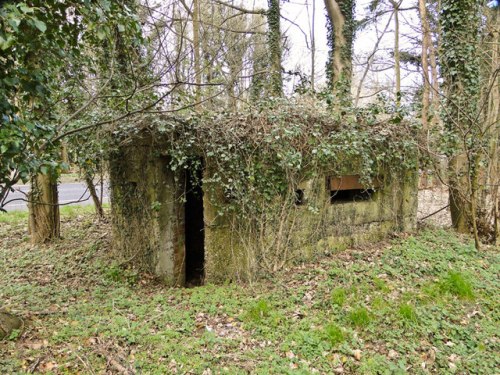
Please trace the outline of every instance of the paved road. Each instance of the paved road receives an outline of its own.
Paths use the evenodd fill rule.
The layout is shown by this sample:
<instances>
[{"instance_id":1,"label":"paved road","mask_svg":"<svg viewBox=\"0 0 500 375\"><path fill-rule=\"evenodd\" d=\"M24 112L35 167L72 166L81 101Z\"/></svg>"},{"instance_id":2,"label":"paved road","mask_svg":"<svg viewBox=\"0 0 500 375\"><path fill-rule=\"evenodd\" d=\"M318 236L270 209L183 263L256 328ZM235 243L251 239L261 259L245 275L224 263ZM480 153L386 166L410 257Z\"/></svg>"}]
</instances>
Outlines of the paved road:
<instances>
[{"instance_id":1,"label":"paved road","mask_svg":"<svg viewBox=\"0 0 500 375\"><path fill-rule=\"evenodd\" d=\"M85 184L81 182L76 182L74 183L63 183L58 185L59 203L61 204L86 205L93 204ZM7 199L8 201L21 198L26 199L25 193L29 192L30 186L28 185L15 185L16 192L10 193ZM21 210L27 210L27 202L23 200L16 200L6 205L5 209L8 211ZM104 196L104 202L108 202L108 189L105 184L103 198ZM100 187L97 186L98 194L100 194ZM81 199L86 199L80 202L74 202Z\"/></svg>"}]
</instances>

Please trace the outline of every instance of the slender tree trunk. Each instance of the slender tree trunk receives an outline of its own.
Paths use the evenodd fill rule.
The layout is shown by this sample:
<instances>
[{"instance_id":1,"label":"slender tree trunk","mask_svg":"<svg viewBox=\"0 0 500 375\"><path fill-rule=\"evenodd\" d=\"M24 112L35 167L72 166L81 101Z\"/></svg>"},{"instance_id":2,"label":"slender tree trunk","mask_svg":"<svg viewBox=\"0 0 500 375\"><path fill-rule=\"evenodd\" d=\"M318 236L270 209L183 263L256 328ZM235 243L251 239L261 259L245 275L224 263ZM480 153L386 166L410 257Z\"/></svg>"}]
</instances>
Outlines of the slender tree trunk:
<instances>
[{"instance_id":1,"label":"slender tree trunk","mask_svg":"<svg viewBox=\"0 0 500 375\"><path fill-rule=\"evenodd\" d=\"M29 194L29 232L31 236L31 242L35 244L47 242L56 239L60 237L60 218L58 202L57 182L48 174L38 174L32 178L31 190Z\"/></svg>"},{"instance_id":2,"label":"slender tree trunk","mask_svg":"<svg viewBox=\"0 0 500 375\"><path fill-rule=\"evenodd\" d=\"M399 26L400 28L399 19L399 10L400 2L394 1L392 0L391 2L394 8L395 35L394 40L394 51L395 73L395 83L396 107L399 107L401 102L401 79L400 58L400 52L399 43L400 35Z\"/></svg>"},{"instance_id":3,"label":"slender tree trunk","mask_svg":"<svg viewBox=\"0 0 500 375\"><path fill-rule=\"evenodd\" d=\"M102 205L102 201L100 200L95 187L92 177L87 173L85 173L85 182L89 191L89 192L94 204L97 216L101 219L104 218L104 213Z\"/></svg>"},{"instance_id":4,"label":"slender tree trunk","mask_svg":"<svg viewBox=\"0 0 500 375\"><path fill-rule=\"evenodd\" d=\"M282 55L280 17L281 17L279 0L268 0L268 28L269 26L268 35L268 41L270 64L270 83L269 91L271 95L278 97L283 96L283 87L281 63Z\"/></svg>"},{"instance_id":5,"label":"slender tree trunk","mask_svg":"<svg viewBox=\"0 0 500 375\"><path fill-rule=\"evenodd\" d=\"M431 43L429 25L427 18L427 14L425 0L419 0L419 12L421 21L422 33L422 51L421 56L422 78L423 82L422 103L421 116L422 126L425 137L425 142L427 149L429 146L430 136L429 123L430 84L428 53L430 41ZM427 170L423 170L420 181L420 183L423 188L428 188L429 183Z\"/></svg>"},{"instance_id":6,"label":"slender tree trunk","mask_svg":"<svg viewBox=\"0 0 500 375\"><path fill-rule=\"evenodd\" d=\"M431 39L429 35L430 40L428 45L430 66L432 82L431 80L431 89L432 97L431 95L432 126L437 126L441 121L439 112L440 106L439 86L438 73L436 53L436 49Z\"/></svg>"},{"instance_id":7,"label":"slender tree trunk","mask_svg":"<svg viewBox=\"0 0 500 375\"><path fill-rule=\"evenodd\" d=\"M195 92L195 99L198 103L201 99L201 73L200 46L200 29L199 14L200 10L199 5L199 0L193 0L193 9L192 13L193 23L193 38L194 60L195 82L196 83Z\"/></svg>"},{"instance_id":8,"label":"slender tree trunk","mask_svg":"<svg viewBox=\"0 0 500 375\"><path fill-rule=\"evenodd\" d=\"M256 101L262 98L264 94L265 83L267 78L265 73L268 69L268 60L266 48L266 42L264 38L261 34L257 34L255 37L251 61L252 65L252 74L250 86L250 98L252 101ZM259 14L257 15L253 15L252 20L253 28L256 28L258 32L263 33L265 32L264 26L265 22L264 17Z\"/></svg>"},{"instance_id":9,"label":"slender tree trunk","mask_svg":"<svg viewBox=\"0 0 500 375\"><path fill-rule=\"evenodd\" d=\"M484 122L484 131L489 142L489 146L487 158L488 166L485 182L486 186L481 197L482 213L486 218L482 220L492 223L492 233L495 244L499 244L499 224L498 197L500 181L500 174L499 167L500 163L498 150L500 138L500 75L497 70L500 65L500 16L496 10L487 13L487 24L488 38L485 39L485 48L488 53L485 63L485 74L488 78L488 82L483 95L487 101L487 111Z\"/></svg>"},{"instance_id":10,"label":"slender tree trunk","mask_svg":"<svg viewBox=\"0 0 500 375\"><path fill-rule=\"evenodd\" d=\"M312 18L310 34L311 44L311 89L314 93L315 89L315 71L316 45L315 30L316 10L316 6L315 1L317 0L312 0Z\"/></svg>"},{"instance_id":11,"label":"slender tree trunk","mask_svg":"<svg viewBox=\"0 0 500 375\"><path fill-rule=\"evenodd\" d=\"M68 151L68 147L66 142L62 142L61 158L63 163L65 163L69 165L70 163Z\"/></svg>"},{"instance_id":12,"label":"slender tree trunk","mask_svg":"<svg viewBox=\"0 0 500 375\"><path fill-rule=\"evenodd\" d=\"M429 103L430 103L430 81L429 73L428 50L430 42L430 32L427 17L426 7L425 0L419 0L419 11L421 20L422 32L423 37L422 40L422 48L421 59L423 82L422 105L421 118L424 131L428 133Z\"/></svg>"}]
</instances>

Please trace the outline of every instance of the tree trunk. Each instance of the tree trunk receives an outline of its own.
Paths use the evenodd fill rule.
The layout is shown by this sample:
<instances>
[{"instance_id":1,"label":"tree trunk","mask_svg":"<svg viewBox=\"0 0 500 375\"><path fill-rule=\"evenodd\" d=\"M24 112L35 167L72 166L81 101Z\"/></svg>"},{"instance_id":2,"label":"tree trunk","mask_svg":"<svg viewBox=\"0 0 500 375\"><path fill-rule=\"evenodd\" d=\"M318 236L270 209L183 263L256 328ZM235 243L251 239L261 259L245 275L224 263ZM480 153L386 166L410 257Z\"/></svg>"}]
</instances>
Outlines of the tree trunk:
<instances>
[{"instance_id":1,"label":"tree trunk","mask_svg":"<svg viewBox=\"0 0 500 375\"><path fill-rule=\"evenodd\" d=\"M311 43L311 89L313 93L315 90L315 64L316 46L315 29L316 13L316 9L315 0L312 0L312 18L310 35Z\"/></svg>"},{"instance_id":2,"label":"tree trunk","mask_svg":"<svg viewBox=\"0 0 500 375\"><path fill-rule=\"evenodd\" d=\"M269 92L272 96L279 97L283 96L283 87L281 65L282 54L280 22L280 7L279 0L268 0L268 4L269 8L268 13L268 42L270 65L270 73Z\"/></svg>"},{"instance_id":3,"label":"tree trunk","mask_svg":"<svg viewBox=\"0 0 500 375\"><path fill-rule=\"evenodd\" d=\"M86 172L85 177L85 181L94 204L97 216L101 219L104 218L104 213L101 200L100 200L95 188L92 177L88 174Z\"/></svg>"},{"instance_id":4,"label":"tree trunk","mask_svg":"<svg viewBox=\"0 0 500 375\"><path fill-rule=\"evenodd\" d=\"M196 102L200 102L201 98L201 75L202 71L201 67L200 50L200 32L199 11L200 13L199 4L199 0L193 0L193 9L192 13L193 23L193 38L194 60L194 65L195 81L196 85L195 90L195 98Z\"/></svg>"},{"instance_id":5,"label":"tree trunk","mask_svg":"<svg viewBox=\"0 0 500 375\"><path fill-rule=\"evenodd\" d=\"M422 41L422 50L421 59L423 83L422 104L421 118L424 132L428 133L429 104L430 102L430 82L429 71L428 54L429 44L431 43L429 25L427 18L427 16L425 0L419 0L419 11L421 20L422 32L423 36ZM425 135L428 137L428 134Z\"/></svg>"},{"instance_id":6,"label":"tree trunk","mask_svg":"<svg viewBox=\"0 0 500 375\"><path fill-rule=\"evenodd\" d=\"M429 26L427 15L425 0L419 0L419 9L422 31L422 47L421 52L422 81L423 87L421 117L423 131L425 138L425 143L427 150L429 147L430 140L429 119L430 88L430 83L428 53L429 45L431 42ZM420 178L420 186L427 190L429 184L427 169L424 169Z\"/></svg>"},{"instance_id":7,"label":"tree trunk","mask_svg":"<svg viewBox=\"0 0 500 375\"><path fill-rule=\"evenodd\" d=\"M58 202L58 193L56 181L48 174L37 174L32 180L31 190L29 194L29 232L31 236L31 242L35 244L47 242L56 239L60 237L60 218Z\"/></svg>"},{"instance_id":8,"label":"tree trunk","mask_svg":"<svg viewBox=\"0 0 500 375\"><path fill-rule=\"evenodd\" d=\"M481 210L480 214L485 216L482 220L489 226L492 233L493 240L497 245L499 232L498 223L498 197L500 181L500 176L499 165L500 163L498 150L500 138L500 75L497 70L500 65L500 16L496 10L487 13L487 22L486 24L488 36L484 41L484 47L486 51L486 57L484 64L485 75L487 79L487 83L483 93L484 100L487 104L483 124L485 134L488 141L488 148L486 161L488 165L484 179L485 186L480 200L481 204Z\"/></svg>"},{"instance_id":9,"label":"tree trunk","mask_svg":"<svg viewBox=\"0 0 500 375\"><path fill-rule=\"evenodd\" d=\"M7 337L11 334L13 330L22 328L23 324L22 320L14 315L4 311L0 311L0 340Z\"/></svg>"},{"instance_id":10,"label":"tree trunk","mask_svg":"<svg viewBox=\"0 0 500 375\"><path fill-rule=\"evenodd\" d=\"M329 55L329 60L327 64L327 77L329 82L329 86L333 93L339 99L337 104L346 105L350 104L351 98L352 58L352 53L354 33L354 28L353 11L355 4L355 0L324 0L329 23L329 38L328 42L330 49Z\"/></svg>"},{"instance_id":11,"label":"tree trunk","mask_svg":"<svg viewBox=\"0 0 500 375\"><path fill-rule=\"evenodd\" d=\"M483 172L481 160L485 157L481 149L484 138L481 121L480 57L478 53L480 37L481 9L477 0L444 0L439 20L441 27L440 66L444 82L446 97L443 119L446 131L449 135L448 152L450 156L449 177L450 207L453 227L460 232L468 232L472 229L477 238L477 224L476 220L477 208L477 179Z\"/></svg>"},{"instance_id":12,"label":"tree trunk","mask_svg":"<svg viewBox=\"0 0 500 375\"><path fill-rule=\"evenodd\" d=\"M400 2L395 1L391 0L391 2L394 8L395 35L394 38L394 53L395 85L395 99L396 107L400 107L401 97L401 77L400 60L399 41L400 37L399 26L399 8Z\"/></svg>"},{"instance_id":13,"label":"tree trunk","mask_svg":"<svg viewBox=\"0 0 500 375\"><path fill-rule=\"evenodd\" d=\"M463 233L469 232L468 225L468 204L465 195L468 189L465 188L468 184L465 177L466 173L466 166L465 157L462 155L450 159L449 164L449 174L450 178L449 185L449 198L451 217L453 226L458 232Z\"/></svg>"}]
</instances>

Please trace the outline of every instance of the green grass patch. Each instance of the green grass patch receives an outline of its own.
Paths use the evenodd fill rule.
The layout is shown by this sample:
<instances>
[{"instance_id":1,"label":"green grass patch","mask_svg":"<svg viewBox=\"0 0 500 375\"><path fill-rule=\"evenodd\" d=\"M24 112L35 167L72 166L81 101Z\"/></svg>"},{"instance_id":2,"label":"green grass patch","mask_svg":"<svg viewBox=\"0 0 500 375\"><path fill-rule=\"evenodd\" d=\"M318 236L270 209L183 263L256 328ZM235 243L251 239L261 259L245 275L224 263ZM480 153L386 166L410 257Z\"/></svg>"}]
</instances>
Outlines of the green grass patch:
<instances>
[{"instance_id":1,"label":"green grass patch","mask_svg":"<svg viewBox=\"0 0 500 375\"><path fill-rule=\"evenodd\" d=\"M373 279L373 283L376 288L377 289L382 292L386 293L390 291L390 289L386 281L383 280L377 277L374 277Z\"/></svg>"},{"instance_id":2,"label":"green grass patch","mask_svg":"<svg viewBox=\"0 0 500 375\"><path fill-rule=\"evenodd\" d=\"M76 217L80 215L85 215L94 214L95 210L94 205L90 204L88 205L68 205L60 206L60 214L61 218L66 219L71 219ZM11 224L19 224L24 222L26 223L28 222L29 214L28 210L14 210L16 211L0 212L0 223ZM108 203L104 203L103 207L106 211L110 207Z\"/></svg>"},{"instance_id":3,"label":"green grass patch","mask_svg":"<svg viewBox=\"0 0 500 375\"><path fill-rule=\"evenodd\" d=\"M377 249L352 249L288 271L269 280L254 281L251 285L207 285L192 289L166 288L136 270L118 266L121 262L110 249L110 224L95 221L92 206L64 209L61 227L62 239L43 246L32 246L26 239L26 221L0 226L0 294L3 308L26 319L26 329L0 342L0 374L22 373L36 367L35 372L50 369L59 373L105 373L114 370L109 367L108 358L114 358L123 366L130 366L135 372L147 374L196 373L247 374L330 374L341 370L346 374L449 373L450 356L458 356L456 373L497 374L498 310L498 266L500 258L498 249L488 247L477 253L470 241L447 231L426 231ZM95 349L109 350L105 356ZM426 357L426 369L421 368Z\"/></svg>"},{"instance_id":4,"label":"green grass patch","mask_svg":"<svg viewBox=\"0 0 500 375\"><path fill-rule=\"evenodd\" d=\"M259 322L271 315L272 309L270 303L265 299L260 299L250 306L245 315L246 320L249 320L255 322Z\"/></svg>"},{"instance_id":5,"label":"green grass patch","mask_svg":"<svg viewBox=\"0 0 500 375\"><path fill-rule=\"evenodd\" d=\"M471 300L475 297L472 284L469 277L464 274L460 272L454 271L450 271L443 277L442 277L439 283L439 286L442 292L451 294L463 299Z\"/></svg>"},{"instance_id":6,"label":"green grass patch","mask_svg":"<svg viewBox=\"0 0 500 375\"><path fill-rule=\"evenodd\" d=\"M346 290L343 288L337 288L332 291L331 296L331 300L332 304L341 307L343 306L346 300L347 296Z\"/></svg>"},{"instance_id":7,"label":"green grass patch","mask_svg":"<svg viewBox=\"0 0 500 375\"><path fill-rule=\"evenodd\" d=\"M401 319L406 323L417 323L417 314L414 306L410 304L406 303L399 305L399 307L398 312Z\"/></svg>"},{"instance_id":8,"label":"green grass patch","mask_svg":"<svg viewBox=\"0 0 500 375\"><path fill-rule=\"evenodd\" d=\"M338 325L334 324L328 324L324 329L324 335L326 339L332 346L336 346L341 343L345 341L346 337L346 335L343 331Z\"/></svg>"},{"instance_id":9,"label":"green grass patch","mask_svg":"<svg viewBox=\"0 0 500 375\"><path fill-rule=\"evenodd\" d=\"M368 326L371 321L371 316L368 310L364 307L357 307L348 314L348 319L351 325L352 325L356 327L361 328Z\"/></svg>"}]
</instances>

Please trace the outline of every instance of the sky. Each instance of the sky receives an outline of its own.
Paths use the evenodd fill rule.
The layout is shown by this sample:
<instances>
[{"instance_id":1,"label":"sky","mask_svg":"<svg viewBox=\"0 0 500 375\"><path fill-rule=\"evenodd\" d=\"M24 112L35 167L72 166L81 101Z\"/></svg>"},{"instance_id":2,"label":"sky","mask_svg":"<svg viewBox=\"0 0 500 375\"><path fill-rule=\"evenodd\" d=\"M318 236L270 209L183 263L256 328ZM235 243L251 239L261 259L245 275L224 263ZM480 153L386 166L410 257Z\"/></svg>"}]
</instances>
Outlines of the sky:
<instances>
[{"instance_id":1,"label":"sky","mask_svg":"<svg viewBox=\"0 0 500 375\"><path fill-rule=\"evenodd\" d=\"M310 45L310 35L313 4L315 4L316 12L315 22L316 54L316 82L320 85L325 82L325 68L328 52L326 29L326 13L323 0L292 0L282 3L282 17L287 18L282 20L282 30L288 39L290 48L284 60L285 69L293 69L300 67L306 74L311 72L311 54L308 44ZM376 56L376 60L383 60L387 63L377 66L379 72L369 74L363 85L363 92L368 95L370 90L375 90L372 86L383 85L392 86L394 82L394 74L392 53L394 44L394 19L389 20L390 14L380 17L377 23L357 32L354 44L354 87L362 75L364 68L361 64L365 64L369 55L373 52L374 46L380 33L389 21L389 26L387 32L380 42ZM415 50L412 40L418 35L419 20L417 10L408 10L400 13L400 29L401 33L400 50ZM402 84L403 88L414 86L420 82L420 75L413 72L402 70ZM356 0L356 19L360 20L368 14L366 10L371 0ZM247 0L241 2L241 6L267 8L267 0ZM417 6L416 0L402 0L401 8L408 8ZM308 42L303 33L307 35ZM293 21L293 24L286 19Z\"/></svg>"}]
</instances>

